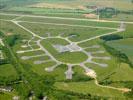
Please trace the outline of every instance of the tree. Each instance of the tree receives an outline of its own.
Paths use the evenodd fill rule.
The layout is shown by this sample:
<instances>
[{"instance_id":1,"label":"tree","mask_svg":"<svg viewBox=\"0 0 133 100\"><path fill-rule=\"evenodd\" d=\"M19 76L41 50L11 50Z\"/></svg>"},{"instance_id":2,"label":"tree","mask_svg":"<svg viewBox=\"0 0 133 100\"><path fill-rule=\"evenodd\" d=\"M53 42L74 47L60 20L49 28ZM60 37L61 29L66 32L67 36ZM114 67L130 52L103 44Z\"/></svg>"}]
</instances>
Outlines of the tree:
<instances>
[{"instance_id":1,"label":"tree","mask_svg":"<svg viewBox=\"0 0 133 100\"><path fill-rule=\"evenodd\" d=\"M113 35L109 35L100 37L100 39L107 41L115 40L122 39L123 39L123 37L115 34L111 34Z\"/></svg>"},{"instance_id":2,"label":"tree","mask_svg":"<svg viewBox=\"0 0 133 100\"><path fill-rule=\"evenodd\" d=\"M131 3L133 3L133 0L131 0Z\"/></svg>"},{"instance_id":3,"label":"tree","mask_svg":"<svg viewBox=\"0 0 133 100\"><path fill-rule=\"evenodd\" d=\"M8 37L6 37L6 42L7 42L10 47L11 45L11 47L15 45L16 41L20 39L20 36L18 35L12 35Z\"/></svg>"}]
</instances>

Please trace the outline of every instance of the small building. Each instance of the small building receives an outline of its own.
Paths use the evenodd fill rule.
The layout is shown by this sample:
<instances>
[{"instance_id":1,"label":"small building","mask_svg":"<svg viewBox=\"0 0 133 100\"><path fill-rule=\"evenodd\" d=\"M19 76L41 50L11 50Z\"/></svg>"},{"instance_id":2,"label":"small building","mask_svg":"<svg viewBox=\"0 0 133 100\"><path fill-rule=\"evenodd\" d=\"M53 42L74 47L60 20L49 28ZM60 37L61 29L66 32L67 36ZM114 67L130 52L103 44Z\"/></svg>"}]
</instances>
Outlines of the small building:
<instances>
[{"instance_id":1,"label":"small building","mask_svg":"<svg viewBox=\"0 0 133 100\"><path fill-rule=\"evenodd\" d=\"M0 49L0 58L1 60L5 58L4 57L2 51Z\"/></svg>"},{"instance_id":2,"label":"small building","mask_svg":"<svg viewBox=\"0 0 133 100\"><path fill-rule=\"evenodd\" d=\"M0 39L0 45L4 46L4 44L1 38Z\"/></svg>"},{"instance_id":3,"label":"small building","mask_svg":"<svg viewBox=\"0 0 133 100\"><path fill-rule=\"evenodd\" d=\"M10 92L14 89L11 87L0 87L0 91L6 92Z\"/></svg>"},{"instance_id":4,"label":"small building","mask_svg":"<svg viewBox=\"0 0 133 100\"><path fill-rule=\"evenodd\" d=\"M15 100L19 100L21 98L19 96L15 96L11 99Z\"/></svg>"}]
</instances>

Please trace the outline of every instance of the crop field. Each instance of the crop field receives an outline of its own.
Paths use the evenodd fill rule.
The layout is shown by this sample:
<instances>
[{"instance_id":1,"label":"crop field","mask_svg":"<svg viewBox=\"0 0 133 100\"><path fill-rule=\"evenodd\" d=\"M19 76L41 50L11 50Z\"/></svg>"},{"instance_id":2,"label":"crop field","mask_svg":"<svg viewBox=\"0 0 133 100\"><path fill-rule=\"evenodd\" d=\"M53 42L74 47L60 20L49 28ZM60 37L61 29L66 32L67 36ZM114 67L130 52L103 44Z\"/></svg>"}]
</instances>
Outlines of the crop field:
<instances>
[{"instance_id":1,"label":"crop field","mask_svg":"<svg viewBox=\"0 0 133 100\"><path fill-rule=\"evenodd\" d=\"M6 11L8 12L19 13L17 12L21 13L42 15L51 16L69 17L80 18L87 18L91 19L91 17L85 17L84 14L92 13L92 14L97 10L92 8L91 7L91 6L102 7L114 8L118 10L118 11L127 12L132 10L133 9L132 5L132 1L130 0L71 0L65 1L67 0L44 0L46 1L40 0L24 0L22 1L18 0L12 1L14 0L1 0L0 2L2 6L1 8L1 12L5 12ZM115 16L112 16L114 17L107 20L119 20L132 21L132 14L123 13L119 13ZM96 18L93 19L97 19L97 17ZM105 19L107 18L102 18ZM95 15L97 16L97 14Z\"/></svg>"},{"instance_id":2,"label":"crop field","mask_svg":"<svg viewBox=\"0 0 133 100\"><path fill-rule=\"evenodd\" d=\"M22 14L8 14L0 13L0 31L4 33L6 38L12 36L17 35L16 39L13 46L9 47L12 52L11 54L16 60L10 64L0 65L0 76L13 76L17 77L19 73L23 81L23 84L27 84L29 91L35 83L41 84L41 78L47 76L55 78L53 84L54 88L53 91L64 91L77 94L88 95L96 96L114 99L122 100L126 100L127 98L124 93L131 90L124 85L117 82L126 82L133 81L132 74L133 76L133 71L130 65L129 65L124 62L119 62L118 58L110 53L103 45L105 43L110 46L125 54L132 61L133 57L132 52L132 23L128 22L118 21L94 20L78 18L56 17L39 16L34 15ZM102 40L101 36L102 37L110 35L116 35L123 36L124 39L109 41ZM17 65L18 69L21 66L23 70L21 74L13 64ZM7 98L5 96L0 94L0 98ZM16 84L12 87L19 89ZM7 93L7 97L11 97L12 93L9 96ZM31 79L35 76L35 80ZM105 83L109 81L113 83ZM77 5L80 1L77 0ZM10 46L7 42L7 47ZM49 85L49 80L45 82L48 83ZM50 82L53 80L51 78ZM31 6L35 6L34 4ZM8 69L8 73L6 72ZM43 86L42 84L39 86Z\"/></svg>"},{"instance_id":3,"label":"crop field","mask_svg":"<svg viewBox=\"0 0 133 100\"><path fill-rule=\"evenodd\" d=\"M5 1L1 0L1 3L5 4L3 3L9 4L12 6L10 7L15 6L21 5L18 3L21 3L22 7L24 5L28 6L27 5L30 7L41 8L54 8L69 9L75 9L79 8L79 9L83 8L82 9L86 7L88 5L100 5L105 6L105 5L109 7L117 7L118 9L131 10L132 8L131 0L116 0L118 1L114 0L109 1L107 0L92 0L94 1L90 0L73 0L69 1L61 0L63 1L59 0L49 0L41 1L43 0L38 0L38 2L37 2L34 0L30 0L26 3L25 4L25 0L18 2L20 1L16 2L15 1L11 3L10 3L11 1L12 0L7 0ZM57 6L58 5L60 6Z\"/></svg>"}]
</instances>

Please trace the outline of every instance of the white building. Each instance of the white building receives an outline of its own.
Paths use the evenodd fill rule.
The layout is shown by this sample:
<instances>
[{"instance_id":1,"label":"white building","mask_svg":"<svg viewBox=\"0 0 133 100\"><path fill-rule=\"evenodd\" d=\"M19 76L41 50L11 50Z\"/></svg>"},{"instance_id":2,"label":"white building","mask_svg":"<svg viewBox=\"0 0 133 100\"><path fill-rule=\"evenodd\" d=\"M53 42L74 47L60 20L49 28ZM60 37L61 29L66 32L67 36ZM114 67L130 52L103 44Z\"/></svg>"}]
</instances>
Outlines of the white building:
<instances>
[{"instance_id":1,"label":"white building","mask_svg":"<svg viewBox=\"0 0 133 100\"><path fill-rule=\"evenodd\" d=\"M13 89L14 88L8 87L0 87L0 91L7 92L11 92Z\"/></svg>"},{"instance_id":2,"label":"white building","mask_svg":"<svg viewBox=\"0 0 133 100\"><path fill-rule=\"evenodd\" d=\"M0 39L0 45L4 46L4 44L1 38Z\"/></svg>"}]
</instances>

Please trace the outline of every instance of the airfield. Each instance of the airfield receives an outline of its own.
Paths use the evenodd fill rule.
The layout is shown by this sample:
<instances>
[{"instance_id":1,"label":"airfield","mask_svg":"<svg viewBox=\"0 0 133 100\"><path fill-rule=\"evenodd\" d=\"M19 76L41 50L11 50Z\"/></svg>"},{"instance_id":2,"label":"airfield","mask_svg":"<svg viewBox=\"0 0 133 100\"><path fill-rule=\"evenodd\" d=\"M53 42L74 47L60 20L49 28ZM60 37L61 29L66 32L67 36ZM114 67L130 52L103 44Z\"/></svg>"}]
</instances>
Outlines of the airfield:
<instances>
[{"instance_id":1,"label":"airfield","mask_svg":"<svg viewBox=\"0 0 133 100\"><path fill-rule=\"evenodd\" d=\"M102 86L97 82L102 80L109 76L111 77L111 80L117 80L122 81L129 80L133 80L132 77L128 77L122 76L124 72L117 72L118 68L117 59L110 54L100 43L100 37L113 34L119 34L125 32L128 25L132 25L132 22L112 21L101 20L72 18L56 17L38 16L34 15L12 14L0 13L0 22L2 25L1 29L8 35L13 34L17 34L21 35L21 40L13 47L13 51L17 56L20 62L25 63L31 65L32 71L40 75L54 75L57 81L55 86L60 89L74 91L78 91L82 93L89 93L90 91L94 94L98 88L97 96L102 89L101 95L106 95L111 96L113 95L124 98L121 92L129 91L131 90L126 88L122 88L111 86ZM85 82L87 83L80 82L64 83L59 81L70 80L74 80L77 74L83 77L89 77L95 80L94 82ZM123 70L123 66L129 66L125 64L122 64L119 70ZM129 71L129 76L132 74L132 70L130 69L124 69ZM94 90L86 85L90 83L90 86L95 87ZM116 73L114 76L110 76L114 72L115 69ZM117 75L119 75L125 78L118 78ZM78 88L79 83L81 87ZM5 25L7 28L9 29L5 29ZM80 89L84 87L84 90Z\"/></svg>"},{"instance_id":2,"label":"airfield","mask_svg":"<svg viewBox=\"0 0 133 100\"><path fill-rule=\"evenodd\" d=\"M81 24L85 21L81 22L77 20L67 19L55 18L57 17L50 18L37 16L15 15L17 16L12 15L8 15L15 18L9 20L7 19L0 19L5 21L9 21L15 24L19 27L23 29L32 35L32 38L27 40L26 39L22 40L23 44L22 46L21 44L21 50L17 51L16 53L21 55L20 59L24 60L32 60L33 64L38 65L47 65L47 63L53 63L52 67L50 67L51 65L47 68L46 66L45 71L52 72L57 67L62 64L67 65L68 67L68 71L67 69L65 73L66 75L66 79L72 79L72 75L74 72L72 71L72 67L77 65L83 68L85 72L86 73L87 73L92 77L96 77L96 75L95 71L86 66L87 63L94 64L102 68L103 67L108 67L108 65L109 64L96 62L95 59L98 60L111 60L111 57L105 55L105 50L100 50L100 45L91 45L82 47L78 46L81 44L84 45L85 43L98 38L105 35L113 34L124 31L123 22L119 23L113 23L112 28L111 26L108 22L104 22L103 24L103 22L98 25L98 22L91 21L87 21L89 22L84 24L88 24L89 25L84 25ZM36 33L34 30L36 29L30 30L31 25L33 29L37 24L40 29L39 25L43 25L45 30L45 25L51 25L54 30L54 28L58 30L65 28L64 31L60 32L55 32L57 33L47 31L46 33L42 32L41 31ZM78 28L86 28L90 30L94 30L95 33L93 34L82 33L76 34L76 32L72 34L66 32L67 27ZM96 51L90 51L86 49L91 49ZM76 23L79 25L73 24L71 23ZM104 25L104 23L105 23L105 27L100 25ZM98 54L100 54L103 56L98 56ZM42 58L45 58L41 60L38 60ZM63 24L65 22L68 24ZM32 59L36 60L34 62ZM90 22L91 26L89 26ZM54 22L57 21L57 23ZM95 54L95 56L92 55ZM73 20L71 21L68 20ZM116 27L113 26L115 25ZM27 49L25 50L22 49Z\"/></svg>"}]
</instances>

